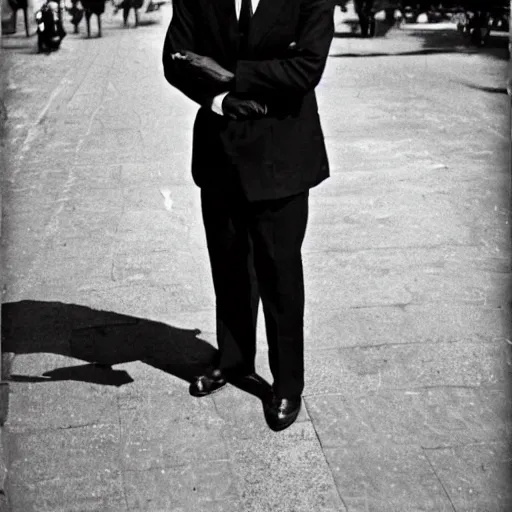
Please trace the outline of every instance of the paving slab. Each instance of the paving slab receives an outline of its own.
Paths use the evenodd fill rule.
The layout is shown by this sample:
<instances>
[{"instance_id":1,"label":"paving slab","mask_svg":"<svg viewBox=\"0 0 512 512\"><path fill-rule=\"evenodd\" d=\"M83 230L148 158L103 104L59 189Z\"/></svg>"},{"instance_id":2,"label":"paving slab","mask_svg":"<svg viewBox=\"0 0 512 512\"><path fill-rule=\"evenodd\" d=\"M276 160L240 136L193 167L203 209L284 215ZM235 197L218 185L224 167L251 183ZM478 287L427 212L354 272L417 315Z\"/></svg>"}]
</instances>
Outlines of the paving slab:
<instances>
[{"instance_id":1,"label":"paving slab","mask_svg":"<svg viewBox=\"0 0 512 512\"><path fill-rule=\"evenodd\" d=\"M126 470L135 471L183 466L187 464L210 461L214 466L218 460L228 460L228 453L222 435L223 423L217 416L214 405L210 399L202 400L192 400L182 387L176 387L174 392L161 393L147 391L141 396L125 395L119 399L119 418L121 430L121 449L123 466Z\"/></svg>"},{"instance_id":2,"label":"paving slab","mask_svg":"<svg viewBox=\"0 0 512 512\"><path fill-rule=\"evenodd\" d=\"M396 445L413 445L434 450L440 448L462 446L479 443L494 443L510 434L510 426L507 416L508 407L505 390L493 389L439 387L441 388L398 391L383 391L356 396L352 394L343 394L324 396L309 396L305 398L309 414L317 430L322 446L330 448L356 445L369 442L380 443L384 442Z\"/></svg>"},{"instance_id":3,"label":"paving slab","mask_svg":"<svg viewBox=\"0 0 512 512\"><path fill-rule=\"evenodd\" d=\"M468 343L483 342L506 344L510 321L509 316L503 308L489 308L452 302L440 304L427 303L418 305L378 306L374 307L327 309L313 309L307 306L305 316L305 342L306 350L317 351L321 349L408 343L447 343L463 340Z\"/></svg>"},{"instance_id":4,"label":"paving slab","mask_svg":"<svg viewBox=\"0 0 512 512\"><path fill-rule=\"evenodd\" d=\"M73 384L71 391L69 384L72 368L78 376L80 373L76 367L70 365L67 376L65 372L59 382L59 373L55 373L49 370L50 374L45 376L41 373L37 372L27 375L14 374L11 390L13 402L9 412L9 432L17 432L41 430L56 430L104 423L117 424L117 404L114 396L103 386L82 382ZM23 395L18 399L19 389L23 389Z\"/></svg>"},{"instance_id":5,"label":"paving slab","mask_svg":"<svg viewBox=\"0 0 512 512\"><path fill-rule=\"evenodd\" d=\"M10 479L25 481L29 478L35 481L47 480L60 476L61 478L82 476L85 466L89 470L108 472L107 470L113 471L118 465L119 429L110 424L95 425L73 428L63 428L56 430L47 430L39 432L9 434ZM30 466L23 463L29 458L33 457L37 453L37 457L33 458Z\"/></svg>"},{"instance_id":6,"label":"paving slab","mask_svg":"<svg viewBox=\"0 0 512 512\"><path fill-rule=\"evenodd\" d=\"M310 290L311 297L310 301L311 307L316 307L323 300L322 289L330 298L330 304L336 307L374 306L418 304L443 300L472 304L496 306L505 303L508 292L508 282L503 272L492 272L474 269L469 273L464 263L453 256L462 256L467 252L467 248L438 247L414 248L380 250L368 249L354 253L330 252L327 259L323 253L308 253L304 254L306 288Z\"/></svg>"},{"instance_id":7,"label":"paving slab","mask_svg":"<svg viewBox=\"0 0 512 512\"><path fill-rule=\"evenodd\" d=\"M374 391L385 389L411 389L441 386L482 386L507 385L509 376L510 358L508 347L506 343L488 344L471 344L463 342L456 343L422 344L403 344L343 349L327 349L308 353L308 359L306 365L306 395L341 393L356 393Z\"/></svg>"},{"instance_id":8,"label":"paving slab","mask_svg":"<svg viewBox=\"0 0 512 512\"><path fill-rule=\"evenodd\" d=\"M9 471L9 494L13 510L42 511L63 511L121 510L124 505L123 487L119 471L119 432L115 424L83 426L85 427L52 429L30 433L18 433L10 432L8 437L10 466Z\"/></svg>"},{"instance_id":9,"label":"paving slab","mask_svg":"<svg viewBox=\"0 0 512 512\"><path fill-rule=\"evenodd\" d=\"M295 511L299 512L311 510L326 511L343 511L347 509L337 492L324 455L321 449L312 423L299 421L282 434L267 431L250 439L227 439L239 484L242 489L242 510L262 512L269 510L274 512Z\"/></svg>"},{"instance_id":10,"label":"paving slab","mask_svg":"<svg viewBox=\"0 0 512 512\"><path fill-rule=\"evenodd\" d=\"M512 493L510 487L511 468L510 459L510 445L502 442L473 444L436 450L426 450L425 453L440 478L456 510L475 511L509 510L512 506Z\"/></svg>"},{"instance_id":11,"label":"paving slab","mask_svg":"<svg viewBox=\"0 0 512 512\"><path fill-rule=\"evenodd\" d=\"M125 475L125 483L127 506L125 510L165 512L187 512L191 510L202 512L234 512L241 510L236 483L231 464L225 459L216 461L200 462L183 466L145 471L127 471Z\"/></svg>"},{"instance_id":12,"label":"paving slab","mask_svg":"<svg viewBox=\"0 0 512 512\"><path fill-rule=\"evenodd\" d=\"M11 510L16 510L30 512L95 512L100 510L107 512L117 512L121 510L126 510L126 501L123 488L123 483L118 473L107 472L104 474L95 472L88 469L79 477L74 478L64 477L33 483L29 486L22 483L11 482L9 496L12 496L10 504Z\"/></svg>"},{"instance_id":13,"label":"paving slab","mask_svg":"<svg viewBox=\"0 0 512 512\"><path fill-rule=\"evenodd\" d=\"M423 450L417 446L398 446L390 444L359 444L361 445L324 450L329 461L339 493L350 511L373 512L386 512L427 511L431 510L453 512L453 506L436 474Z\"/></svg>"}]
</instances>

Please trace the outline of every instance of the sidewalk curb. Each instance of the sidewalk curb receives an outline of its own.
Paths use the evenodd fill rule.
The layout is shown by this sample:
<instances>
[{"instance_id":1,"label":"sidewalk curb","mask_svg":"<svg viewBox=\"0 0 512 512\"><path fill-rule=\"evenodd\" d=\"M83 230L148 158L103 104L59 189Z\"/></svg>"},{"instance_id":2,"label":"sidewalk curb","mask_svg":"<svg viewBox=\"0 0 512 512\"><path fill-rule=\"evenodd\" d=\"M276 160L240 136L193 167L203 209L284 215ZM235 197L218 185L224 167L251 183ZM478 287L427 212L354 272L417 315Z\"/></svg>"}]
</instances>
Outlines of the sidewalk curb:
<instances>
[{"instance_id":1,"label":"sidewalk curb","mask_svg":"<svg viewBox=\"0 0 512 512\"><path fill-rule=\"evenodd\" d=\"M8 416L9 404L9 398L10 392L8 380L2 380L0 383L0 512L10 512L9 500L7 494L6 486L9 464L7 455L8 451L7 433L4 426ZM2 379L9 379L11 363L13 358L12 354L2 354Z\"/></svg>"},{"instance_id":2,"label":"sidewalk curb","mask_svg":"<svg viewBox=\"0 0 512 512\"><path fill-rule=\"evenodd\" d=\"M13 355L7 355L2 352L1 328L2 326L1 317L4 288L5 284L2 278L0 281L0 366L0 407L0 512L9 512L10 508L9 501L6 494L6 479L8 471L8 463L6 455L7 447L4 425L7 420L9 405L9 382L8 382ZM8 114L3 95L3 79L0 85L0 146L2 150L2 157L0 157L0 165L5 163L6 136L6 123L8 119ZM2 236L2 195L0 190L0 240ZM0 269L3 268L3 254L0 253ZM2 30L0 26L0 38L2 34ZM0 60L0 66L3 70L2 62ZM2 13L0 6L0 19ZM3 164L1 168L5 168Z\"/></svg>"},{"instance_id":3,"label":"sidewalk curb","mask_svg":"<svg viewBox=\"0 0 512 512\"><path fill-rule=\"evenodd\" d=\"M10 507L9 500L7 494L6 487L6 483L8 471L8 462L6 454L7 441L4 427L0 425L0 512L10 512ZM3 389L6 386L2 386Z\"/></svg>"}]
</instances>

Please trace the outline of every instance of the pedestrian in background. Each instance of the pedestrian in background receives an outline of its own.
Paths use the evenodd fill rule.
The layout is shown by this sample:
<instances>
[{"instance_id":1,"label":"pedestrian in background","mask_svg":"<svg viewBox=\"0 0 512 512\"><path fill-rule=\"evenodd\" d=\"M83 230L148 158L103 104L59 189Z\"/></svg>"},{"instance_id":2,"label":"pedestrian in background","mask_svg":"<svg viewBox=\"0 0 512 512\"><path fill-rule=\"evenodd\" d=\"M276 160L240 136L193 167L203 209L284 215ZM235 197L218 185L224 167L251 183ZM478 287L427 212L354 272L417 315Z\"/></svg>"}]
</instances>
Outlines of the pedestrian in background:
<instances>
[{"instance_id":1,"label":"pedestrian in background","mask_svg":"<svg viewBox=\"0 0 512 512\"><path fill-rule=\"evenodd\" d=\"M17 14L18 10L22 10L24 18L24 23L26 36L29 37L30 35L30 30L28 16L28 0L8 0L8 4L12 11L12 21L14 32L15 33L17 29Z\"/></svg>"},{"instance_id":2,"label":"pedestrian in background","mask_svg":"<svg viewBox=\"0 0 512 512\"><path fill-rule=\"evenodd\" d=\"M122 4L123 14L123 24L126 28L128 25L128 21L130 10L133 9L134 15L134 27L138 27L139 21L138 9L142 8L143 4L143 0L124 0Z\"/></svg>"},{"instance_id":3,"label":"pedestrian in background","mask_svg":"<svg viewBox=\"0 0 512 512\"><path fill-rule=\"evenodd\" d=\"M86 21L87 33L87 37L91 37L91 30L90 21L93 14L97 16L97 23L98 29L97 34L100 38L102 35L101 17L105 10L105 0L80 0L83 7Z\"/></svg>"},{"instance_id":4,"label":"pedestrian in background","mask_svg":"<svg viewBox=\"0 0 512 512\"><path fill-rule=\"evenodd\" d=\"M79 25L83 17L84 12L80 5L80 0L70 0L69 5L65 5L65 9L71 17L70 21L74 27L74 32L75 34L79 33Z\"/></svg>"},{"instance_id":5,"label":"pedestrian in background","mask_svg":"<svg viewBox=\"0 0 512 512\"><path fill-rule=\"evenodd\" d=\"M194 125L192 167L193 180L201 189L202 212L216 298L218 357L207 371L191 384L190 391L193 396L205 396L219 389L230 380L255 380L256 320L260 296L263 305L271 371L274 380L271 394L264 402L265 419L272 429L281 430L292 424L299 413L304 385L303 325L304 293L301 247L307 225L309 189L329 177L328 162L314 90L321 78L334 32L333 16L334 2L327 0L174 0L174 10L163 48L163 63L166 80L200 105Z\"/></svg>"},{"instance_id":6,"label":"pedestrian in background","mask_svg":"<svg viewBox=\"0 0 512 512\"><path fill-rule=\"evenodd\" d=\"M356 13L358 16L361 32L361 37L374 37L376 25L375 18L374 0L354 0L354 6Z\"/></svg>"}]
</instances>

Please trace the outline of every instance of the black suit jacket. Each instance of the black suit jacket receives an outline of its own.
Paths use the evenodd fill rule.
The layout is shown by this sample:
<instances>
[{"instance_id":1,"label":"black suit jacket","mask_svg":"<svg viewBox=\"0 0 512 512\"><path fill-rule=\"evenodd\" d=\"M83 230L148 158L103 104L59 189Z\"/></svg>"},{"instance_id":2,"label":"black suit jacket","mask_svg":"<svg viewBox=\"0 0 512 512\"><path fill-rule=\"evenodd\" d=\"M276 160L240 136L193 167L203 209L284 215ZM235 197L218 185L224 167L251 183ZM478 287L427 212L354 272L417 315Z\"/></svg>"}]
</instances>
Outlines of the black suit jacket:
<instances>
[{"instance_id":1,"label":"black suit jacket","mask_svg":"<svg viewBox=\"0 0 512 512\"><path fill-rule=\"evenodd\" d=\"M238 56L238 31L234 0L174 0L173 17L167 32L163 50L163 66L167 81L201 106L195 120L193 138L192 172L195 183L201 187L222 187L240 185L250 201L282 198L311 188L329 176L329 167L314 89L322 76L333 35L333 4L331 0L261 0L252 18L247 51L242 60ZM226 86L214 87L192 75L186 62L171 59L171 54L180 50L189 50L212 58L236 75L229 89L238 95L261 101L268 106L268 114L260 119L233 120L215 113L211 109L212 97L226 90ZM290 49L291 42L297 43Z\"/></svg>"}]
</instances>

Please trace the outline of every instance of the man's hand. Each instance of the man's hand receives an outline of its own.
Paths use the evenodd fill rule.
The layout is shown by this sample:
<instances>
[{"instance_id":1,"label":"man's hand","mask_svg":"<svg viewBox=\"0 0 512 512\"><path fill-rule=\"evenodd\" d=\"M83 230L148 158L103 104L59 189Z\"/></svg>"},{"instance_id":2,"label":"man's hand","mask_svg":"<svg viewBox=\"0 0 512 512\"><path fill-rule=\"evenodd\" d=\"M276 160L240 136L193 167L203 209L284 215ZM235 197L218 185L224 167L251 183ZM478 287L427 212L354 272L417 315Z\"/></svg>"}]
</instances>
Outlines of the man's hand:
<instances>
[{"instance_id":1,"label":"man's hand","mask_svg":"<svg viewBox=\"0 0 512 512\"><path fill-rule=\"evenodd\" d=\"M232 93L228 93L224 98L222 102L222 108L224 115L233 119L254 119L263 117L267 112L267 107L253 100L243 99L239 98Z\"/></svg>"},{"instance_id":2,"label":"man's hand","mask_svg":"<svg viewBox=\"0 0 512 512\"><path fill-rule=\"evenodd\" d=\"M234 78L234 74L219 65L216 61L209 57L199 55L187 50L182 50L172 55L172 58L185 61L195 71L199 77L207 79L217 83L227 84Z\"/></svg>"}]
</instances>

